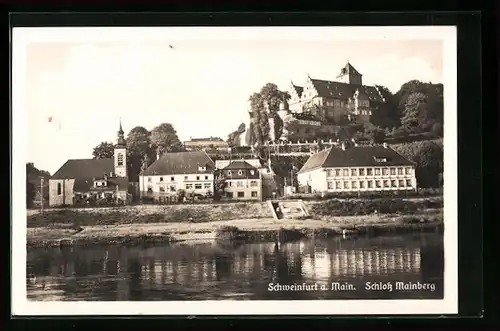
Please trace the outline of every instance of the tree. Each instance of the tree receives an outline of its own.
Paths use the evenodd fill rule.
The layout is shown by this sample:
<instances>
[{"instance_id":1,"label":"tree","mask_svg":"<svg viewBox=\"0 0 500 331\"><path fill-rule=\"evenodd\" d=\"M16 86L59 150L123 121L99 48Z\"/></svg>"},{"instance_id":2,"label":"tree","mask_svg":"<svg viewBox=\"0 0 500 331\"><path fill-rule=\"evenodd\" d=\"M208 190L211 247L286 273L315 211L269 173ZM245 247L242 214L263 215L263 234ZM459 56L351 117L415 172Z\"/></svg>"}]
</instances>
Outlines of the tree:
<instances>
[{"instance_id":1,"label":"tree","mask_svg":"<svg viewBox=\"0 0 500 331\"><path fill-rule=\"evenodd\" d=\"M414 132L427 132L431 131L435 123L439 123L443 125L443 84L424 83L416 80L412 80L402 85L400 89L394 96L394 104L401 117L401 125L406 127Z\"/></svg>"},{"instance_id":2,"label":"tree","mask_svg":"<svg viewBox=\"0 0 500 331\"><path fill-rule=\"evenodd\" d=\"M147 161L145 165L148 166L155 160L155 152L152 147L151 140L151 135L148 130L141 126L136 126L130 130L127 136L127 143L128 165L129 177L132 181L136 181L135 178L137 178L144 164L145 158Z\"/></svg>"},{"instance_id":3,"label":"tree","mask_svg":"<svg viewBox=\"0 0 500 331\"><path fill-rule=\"evenodd\" d=\"M443 149L442 140L437 140L435 141L419 141L408 143L393 145L396 151L408 159L416 163L416 174L418 185L421 187L438 187L442 182L439 175L443 173Z\"/></svg>"},{"instance_id":4,"label":"tree","mask_svg":"<svg viewBox=\"0 0 500 331\"><path fill-rule=\"evenodd\" d=\"M221 169L216 169L214 173L214 189L213 196L214 200L218 201L219 200L223 197L225 192L225 188L227 187L227 183Z\"/></svg>"},{"instance_id":5,"label":"tree","mask_svg":"<svg viewBox=\"0 0 500 331\"><path fill-rule=\"evenodd\" d=\"M184 150L183 146L177 135L177 133L172 124L168 123L163 123L156 127L151 131L151 142L155 147L157 152L161 155L167 152L178 152Z\"/></svg>"},{"instance_id":6,"label":"tree","mask_svg":"<svg viewBox=\"0 0 500 331\"><path fill-rule=\"evenodd\" d=\"M425 94L420 92L416 92L409 95L404 108L403 117L401 118L401 122L402 126L406 128L411 132L418 132L424 129L426 110L426 104L427 98Z\"/></svg>"},{"instance_id":7,"label":"tree","mask_svg":"<svg viewBox=\"0 0 500 331\"><path fill-rule=\"evenodd\" d=\"M377 144L381 143L385 140L386 136L385 131L379 127L375 126L371 124L367 124L366 126L365 124L365 133L372 143L377 143Z\"/></svg>"},{"instance_id":8,"label":"tree","mask_svg":"<svg viewBox=\"0 0 500 331\"><path fill-rule=\"evenodd\" d=\"M254 123L253 130L256 144L261 147L265 142L269 141L269 135L272 130L276 141L282 136L284 122L277 114L280 108L280 104L290 99L290 96L288 92L280 91L275 83L266 83L258 93L253 93L249 99L251 106L251 115ZM274 128L269 127L269 119L271 116L274 120Z\"/></svg>"},{"instance_id":9,"label":"tree","mask_svg":"<svg viewBox=\"0 0 500 331\"><path fill-rule=\"evenodd\" d=\"M114 156L114 144L113 144L109 142L101 142L100 144L95 147L94 146L93 152L92 154L94 159L102 159L113 158Z\"/></svg>"},{"instance_id":10,"label":"tree","mask_svg":"<svg viewBox=\"0 0 500 331\"><path fill-rule=\"evenodd\" d=\"M26 196L27 208L32 207L34 198L36 197L36 192L40 191L41 187L41 178L45 179L44 180L44 185L43 189L44 195L44 199L48 199L49 189L49 183L50 173L47 171L37 169L31 161L26 164Z\"/></svg>"},{"instance_id":11,"label":"tree","mask_svg":"<svg viewBox=\"0 0 500 331\"><path fill-rule=\"evenodd\" d=\"M251 118L254 122L253 129L254 133L255 141L254 145L258 146L262 146L267 140L269 136L269 123L267 113L265 110L265 105L264 101L262 97L259 93L253 93L250 98L251 110Z\"/></svg>"},{"instance_id":12,"label":"tree","mask_svg":"<svg viewBox=\"0 0 500 331\"><path fill-rule=\"evenodd\" d=\"M380 94L384 98L385 102L379 104L377 109L373 110L372 115L370 121L375 125L383 128L396 127L400 126L400 113L397 106L396 97L387 87L379 85L375 85Z\"/></svg>"},{"instance_id":13,"label":"tree","mask_svg":"<svg viewBox=\"0 0 500 331\"><path fill-rule=\"evenodd\" d=\"M238 127L238 129L232 132L228 135L227 142L229 146L229 147L233 147L238 146L240 142L239 140L240 135L244 133L246 129L245 123L241 123Z\"/></svg>"},{"instance_id":14,"label":"tree","mask_svg":"<svg viewBox=\"0 0 500 331\"><path fill-rule=\"evenodd\" d=\"M413 161L417 163L416 176L420 187L439 187L440 183L440 175L443 171L443 147L431 141L426 141L421 145L413 159Z\"/></svg>"}]
</instances>

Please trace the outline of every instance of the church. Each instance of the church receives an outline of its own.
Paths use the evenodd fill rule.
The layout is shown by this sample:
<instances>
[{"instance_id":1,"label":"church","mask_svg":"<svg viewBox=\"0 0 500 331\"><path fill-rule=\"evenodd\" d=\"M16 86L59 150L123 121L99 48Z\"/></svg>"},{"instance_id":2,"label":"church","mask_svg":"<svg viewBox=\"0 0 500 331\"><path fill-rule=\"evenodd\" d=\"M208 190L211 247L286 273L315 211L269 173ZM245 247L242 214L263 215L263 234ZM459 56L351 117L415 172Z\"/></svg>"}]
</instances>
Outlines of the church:
<instances>
[{"instance_id":1,"label":"church","mask_svg":"<svg viewBox=\"0 0 500 331\"><path fill-rule=\"evenodd\" d=\"M104 200L125 203L130 200L129 189L129 182L127 170L127 153L125 140L121 122L120 123L117 140L117 142L114 147L114 154L113 158L101 159L71 159L66 161L63 165L49 180L49 204L51 207L68 205L83 205L90 201Z\"/></svg>"}]
</instances>

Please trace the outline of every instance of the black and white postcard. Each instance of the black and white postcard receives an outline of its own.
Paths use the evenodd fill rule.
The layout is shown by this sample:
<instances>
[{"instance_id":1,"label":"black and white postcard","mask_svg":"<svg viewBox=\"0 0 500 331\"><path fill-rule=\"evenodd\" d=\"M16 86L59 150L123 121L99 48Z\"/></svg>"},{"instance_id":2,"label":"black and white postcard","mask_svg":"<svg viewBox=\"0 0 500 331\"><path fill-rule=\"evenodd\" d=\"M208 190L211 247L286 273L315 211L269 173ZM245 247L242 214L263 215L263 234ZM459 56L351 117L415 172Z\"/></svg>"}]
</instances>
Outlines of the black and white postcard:
<instances>
[{"instance_id":1,"label":"black and white postcard","mask_svg":"<svg viewBox=\"0 0 500 331\"><path fill-rule=\"evenodd\" d=\"M436 314L457 313L457 72L456 28L449 26L377 27L192 27L14 28L12 62L13 219L12 224L12 312L16 315L207 315L257 315Z\"/></svg>"}]
</instances>

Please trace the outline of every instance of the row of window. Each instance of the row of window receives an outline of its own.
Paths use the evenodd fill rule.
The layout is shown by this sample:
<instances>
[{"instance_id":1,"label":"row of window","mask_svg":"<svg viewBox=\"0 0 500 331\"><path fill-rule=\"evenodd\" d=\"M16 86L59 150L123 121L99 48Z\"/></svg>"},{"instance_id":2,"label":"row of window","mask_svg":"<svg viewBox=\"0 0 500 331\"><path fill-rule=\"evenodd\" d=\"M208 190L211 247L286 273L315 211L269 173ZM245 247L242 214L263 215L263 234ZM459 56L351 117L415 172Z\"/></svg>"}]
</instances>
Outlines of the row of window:
<instances>
[{"instance_id":1,"label":"row of window","mask_svg":"<svg viewBox=\"0 0 500 331\"><path fill-rule=\"evenodd\" d=\"M211 189L213 184L209 183L197 183L191 184L193 183L188 183L186 184L185 185L185 189L188 190L197 189L195 190L204 189ZM159 186L159 192L168 192L166 191L172 192L176 192L177 188L175 185L171 185L167 187L163 186ZM152 193L152 186L148 186L148 191Z\"/></svg>"},{"instance_id":2,"label":"row of window","mask_svg":"<svg viewBox=\"0 0 500 331\"><path fill-rule=\"evenodd\" d=\"M195 188L193 189L211 189L212 185L211 183L199 183L191 184L193 183L188 183L184 185L187 191L188 190Z\"/></svg>"},{"instance_id":3,"label":"row of window","mask_svg":"<svg viewBox=\"0 0 500 331\"><path fill-rule=\"evenodd\" d=\"M243 174L243 170L238 170L237 173L240 176L244 175ZM251 176L252 174L252 176L255 175L255 170L249 170ZM227 173L228 176L232 176L232 171L230 170L228 170Z\"/></svg>"},{"instance_id":4,"label":"row of window","mask_svg":"<svg viewBox=\"0 0 500 331\"><path fill-rule=\"evenodd\" d=\"M401 175L405 174L406 175L410 175L412 170L409 166L405 168L401 167L396 168L361 168L339 169L327 169L327 177L337 177L344 176L342 177L353 176L372 176L373 174L378 175L397 175Z\"/></svg>"},{"instance_id":5,"label":"row of window","mask_svg":"<svg viewBox=\"0 0 500 331\"><path fill-rule=\"evenodd\" d=\"M371 115L371 111L367 110L356 110L352 113L355 115Z\"/></svg>"},{"instance_id":6,"label":"row of window","mask_svg":"<svg viewBox=\"0 0 500 331\"><path fill-rule=\"evenodd\" d=\"M230 187L234 187L234 185L232 184L236 183L235 187L244 187L244 181L228 181L228 186ZM258 186L258 182L256 181L250 181L250 186L252 187L256 187Z\"/></svg>"},{"instance_id":7,"label":"row of window","mask_svg":"<svg viewBox=\"0 0 500 331\"><path fill-rule=\"evenodd\" d=\"M196 180L200 180L200 178L204 177L205 180L209 180L209 176L205 175L206 176L198 176L200 175L196 176ZM173 182L175 181L175 177L173 176L171 176L170 179L171 182ZM148 177L147 181L150 183L152 182L152 177ZM189 176L184 176L184 180L186 181L189 180ZM164 182L164 177L160 177L159 180L160 182Z\"/></svg>"},{"instance_id":8,"label":"row of window","mask_svg":"<svg viewBox=\"0 0 500 331\"><path fill-rule=\"evenodd\" d=\"M334 106L334 105L338 107L343 107L345 106L345 102L341 100L335 99L334 101L328 100L326 102L326 106Z\"/></svg>"},{"instance_id":9,"label":"row of window","mask_svg":"<svg viewBox=\"0 0 500 331\"><path fill-rule=\"evenodd\" d=\"M349 189L380 188L390 188L403 187L412 188L412 180L408 179L406 180L379 180L357 181L334 181L336 182L330 181L328 183L328 190L337 189L335 190L344 189Z\"/></svg>"},{"instance_id":10,"label":"row of window","mask_svg":"<svg viewBox=\"0 0 500 331\"><path fill-rule=\"evenodd\" d=\"M237 192L235 192L237 197L240 198L245 198L245 192L241 191ZM258 192L256 191L251 191L250 193L250 197L255 198L259 197L258 196ZM226 197L229 198L234 198L234 193L232 192L226 192Z\"/></svg>"}]
</instances>

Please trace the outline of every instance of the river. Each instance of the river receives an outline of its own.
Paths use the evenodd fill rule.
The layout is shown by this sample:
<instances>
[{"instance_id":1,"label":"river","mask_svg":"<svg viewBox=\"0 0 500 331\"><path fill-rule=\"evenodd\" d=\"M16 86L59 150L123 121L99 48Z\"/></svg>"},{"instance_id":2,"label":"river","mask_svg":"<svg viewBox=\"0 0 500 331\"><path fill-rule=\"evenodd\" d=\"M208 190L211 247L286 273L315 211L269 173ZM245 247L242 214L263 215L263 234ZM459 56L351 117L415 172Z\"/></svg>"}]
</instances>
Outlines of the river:
<instances>
[{"instance_id":1,"label":"river","mask_svg":"<svg viewBox=\"0 0 500 331\"><path fill-rule=\"evenodd\" d=\"M27 268L27 294L29 300L46 301L139 301L176 300L281 300L348 299L437 299L443 298L443 239L441 234L396 235L345 239L339 238L325 240L311 239L283 243L278 246L274 243L221 244L215 243L185 243L151 247L108 247L102 246L42 249L28 249ZM434 284L427 289L409 288L395 289L397 284ZM270 282L277 289L276 284L285 285L298 284L294 290L270 290ZM326 285L328 290L300 290L303 285ZM349 284L349 291L333 290L332 283ZM392 283L392 292L383 287Z\"/></svg>"}]
</instances>

